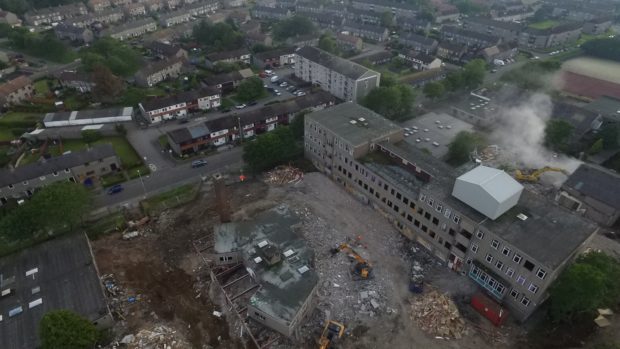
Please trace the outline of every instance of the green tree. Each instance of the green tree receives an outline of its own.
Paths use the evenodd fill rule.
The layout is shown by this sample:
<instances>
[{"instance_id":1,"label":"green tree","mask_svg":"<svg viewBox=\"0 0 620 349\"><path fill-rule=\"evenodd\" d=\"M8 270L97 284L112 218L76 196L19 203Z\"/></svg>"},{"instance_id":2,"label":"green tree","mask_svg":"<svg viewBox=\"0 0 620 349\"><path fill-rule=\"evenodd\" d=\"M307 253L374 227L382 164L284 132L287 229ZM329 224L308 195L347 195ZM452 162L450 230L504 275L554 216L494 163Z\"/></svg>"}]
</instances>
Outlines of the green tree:
<instances>
[{"instance_id":1,"label":"green tree","mask_svg":"<svg viewBox=\"0 0 620 349\"><path fill-rule=\"evenodd\" d=\"M397 84L387 87L379 87L374 89L363 99L362 104L368 108L389 119L393 120L405 118L409 116L415 99L415 96L412 90L409 86L402 84Z\"/></svg>"},{"instance_id":2,"label":"green tree","mask_svg":"<svg viewBox=\"0 0 620 349\"><path fill-rule=\"evenodd\" d=\"M110 103L114 102L119 95L123 92L124 87L123 80L114 75L108 67L98 63L93 67L92 80L94 84L93 94L99 101Z\"/></svg>"},{"instance_id":3,"label":"green tree","mask_svg":"<svg viewBox=\"0 0 620 349\"><path fill-rule=\"evenodd\" d=\"M555 149L561 150L565 149L565 148L574 128L571 124L563 120L554 119L547 122L545 130L545 143L546 145Z\"/></svg>"},{"instance_id":4,"label":"green tree","mask_svg":"<svg viewBox=\"0 0 620 349\"><path fill-rule=\"evenodd\" d=\"M59 40L50 32L31 32L24 28L10 28L8 32L8 38L11 48L30 55L56 62L68 62L74 59L76 55L68 46Z\"/></svg>"},{"instance_id":5,"label":"green tree","mask_svg":"<svg viewBox=\"0 0 620 349\"><path fill-rule=\"evenodd\" d=\"M382 26L390 28L391 27L394 25L394 17L392 13L388 11L384 11L386 12L381 13L380 20L381 18L381 24Z\"/></svg>"},{"instance_id":6,"label":"green tree","mask_svg":"<svg viewBox=\"0 0 620 349\"><path fill-rule=\"evenodd\" d=\"M299 140L303 140L304 136L304 123L305 117L308 113L307 111L303 111L301 112L296 114L293 119L289 127L290 127L292 133L295 138Z\"/></svg>"},{"instance_id":7,"label":"green tree","mask_svg":"<svg viewBox=\"0 0 620 349\"><path fill-rule=\"evenodd\" d=\"M613 38L604 38L591 40L581 45L581 49L585 51L586 54L597 57L611 60L620 61L620 38L615 37Z\"/></svg>"},{"instance_id":8,"label":"green tree","mask_svg":"<svg viewBox=\"0 0 620 349\"><path fill-rule=\"evenodd\" d=\"M444 85L440 82L431 82L427 84L423 87L423 92L427 98L436 99L440 97L445 93L445 89Z\"/></svg>"},{"instance_id":9,"label":"green tree","mask_svg":"<svg viewBox=\"0 0 620 349\"><path fill-rule=\"evenodd\" d=\"M484 60L480 59L474 59L466 64L461 72L465 87L470 88L475 88L479 86L483 83L486 71L486 64Z\"/></svg>"},{"instance_id":10,"label":"green tree","mask_svg":"<svg viewBox=\"0 0 620 349\"><path fill-rule=\"evenodd\" d=\"M614 258L599 252L592 252L581 256L561 274L549 290L550 298L550 315L555 322L569 322L577 315L581 313L595 312L597 308L603 308L616 305L620 299L620 263Z\"/></svg>"},{"instance_id":11,"label":"green tree","mask_svg":"<svg viewBox=\"0 0 620 349\"><path fill-rule=\"evenodd\" d=\"M262 80L257 77L252 77L245 80L237 86L237 98L242 101L247 102L257 99L265 95L265 89Z\"/></svg>"},{"instance_id":12,"label":"green tree","mask_svg":"<svg viewBox=\"0 0 620 349\"><path fill-rule=\"evenodd\" d=\"M100 66L105 66L115 75L127 77L133 75L142 65L142 59L140 54L132 48L124 43L109 37L105 37L98 40L88 48L83 48L80 52L83 68L87 71L94 71L95 67Z\"/></svg>"},{"instance_id":13,"label":"green tree","mask_svg":"<svg viewBox=\"0 0 620 349\"><path fill-rule=\"evenodd\" d=\"M385 72L381 74L380 85L382 87L388 87L396 85L398 83L397 76L397 75L388 71Z\"/></svg>"},{"instance_id":14,"label":"green tree","mask_svg":"<svg viewBox=\"0 0 620 349\"><path fill-rule=\"evenodd\" d=\"M274 37L278 40L283 41L288 38L290 38L298 36L311 34L315 32L315 28L313 24L307 17L297 15L290 18L281 21L275 24L273 30Z\"/></svg>"},{"instance_id":15,"label":"green tree","mask_svg":"<svg viewBox=\"0 0 620 349\"><path fill-rule=\"evenodd\" d=\"M211 24L203 20L193 28L193 36L196 41L207 48L212 51L221 51L238 49L244 47L244 38L243 34L235 29L234 27L227 23L221 23Z\"/></svg>"},{"instance_id":16,"label":"green tree","mask_svg":"<svg viewBox=\"0 0 620 349\"><path fill-rule=\"evenodd\" d=\"M469 161L471 152L475 150L478 147L482 147L485 143L484 139L478 134L465 131L460 131L449 145L446 161L453 166L459 166Z\"/></svg>"},{"instance_id":17,"label":"green tree","mask_svg":"<svg viewBox=\"0 0 620 349\"><path fill-rule=\"evenodd\" d=\"M89 349L94 347L99 336L99 332L91 322L77 314L68 310L54 310L45 314L41 320L39 326L39 332L41 343L43 349Z\"/></svg>"},{"instance_id":18,"label":"green tree","mask_svg":"<svg viewBox=\"0 0 620 349\"><path fill-rule=\"evenodd\" d=\"M90 145L96 142L102 138L102 136L100 132L96 130L85 130L81 132L82 140L86 143Z\"/></svg>"},{"instance_id":19,"label":"green tree","mask_svg":"<svg viewBox=\"0 0 620 349\"><path fill-rule=\"evenodd\" d=\"M604 139L600 138L593 143L588 151L588 154L594 155L600 153L603 149L603 140Z\"/></svg>"},{"instance_id":20,"label":"green tree","mask_svg":"<svg viewBox=\"0 0 620 349\"><path fill-rule=\"evenodd\" d=\"M452 92L457 91L464 87L465 82L464 81L462 74L459 72L452 72L447 75L443 82L444 85L446 89Z\"/></svg>"},{"instance_id":21,"label":"green tree","mask_svg":"<svg viewBox=\"0 0 620 349\"><path fill-rule=\"evenodd\" d=\"M303 156L303 149L295 138L289 127L283 126L275 129L275 130L259 136L255 141L245 143L243 151L243 159L247 165L249 170L254 173L258 173L272 168L278 165L283 164Z\"/></svg>"},{"instance_id":22,"label":"green tree","mask_svg":"<svg viewBox=\"0 0 620 349\"><path fill-rule=\"evenodd\" d=\"M614 124L606 123L608 124L604 124L599 134L603 141L603 149L615 149L618 145L618 141L619 135L618 126Z\"/></svg>"},{"instance_id":23,"label":"green tree","mask_svg":"<svg viewBox=\"0 0 620 349\"><path fill-rule=\"evenodd\" d=\"M339 51L338 46L335 40L332 36L328 34L323 34L325 35L322 35L319 41L319 48L330 53L338 55Z\"/></svg>"}]
</instances>

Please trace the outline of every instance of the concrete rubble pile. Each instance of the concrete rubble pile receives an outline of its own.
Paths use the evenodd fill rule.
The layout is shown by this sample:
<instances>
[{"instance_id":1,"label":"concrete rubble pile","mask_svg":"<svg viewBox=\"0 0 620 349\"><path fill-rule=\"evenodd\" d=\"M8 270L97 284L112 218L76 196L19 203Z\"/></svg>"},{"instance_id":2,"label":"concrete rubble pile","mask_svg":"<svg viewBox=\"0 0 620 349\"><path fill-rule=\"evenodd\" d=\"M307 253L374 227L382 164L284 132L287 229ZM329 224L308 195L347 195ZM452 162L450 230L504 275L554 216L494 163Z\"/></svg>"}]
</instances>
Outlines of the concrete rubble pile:
<instances>
[{"instance_id":1,"label":"concrete rubble pile","mask_svg":"<svg viewBox=\"0 0 620 349\"><path fill-rule=\"evenodd\" d=\"M303 173L300 169L290 166L282 165L284 166L279 166L274 169L266 174L266 182L270 184L274 184L281 185L286 184L297 183L303 179Z\"/></svg>"},{"instance_id":2,"label":"concrete rubble pile","mask_svg":"<svg viewBox=\"0 0 620 349\"><path fill-rule=\"evenodd\" d=\"M165 326L160 325L150 329L142 329L136 334L130 334L123 337L119 342L114 344L112 348L146 349L177 349L190 348L191 346L177 331Z\"/></svg>"},{"instance_id":3,"label":"concrete rubble pile","mask_svg":"<svg viewBox=\"0 0 620 349\"><path fill-rule=\"evenodd\" d=\"M460 339L467 331L464 320L461 317L457 307L453 301L446 295L434 290L416 297L412 302L412 317L420 326L423 331L442 339Z\"/></svg>"}]
</instances>

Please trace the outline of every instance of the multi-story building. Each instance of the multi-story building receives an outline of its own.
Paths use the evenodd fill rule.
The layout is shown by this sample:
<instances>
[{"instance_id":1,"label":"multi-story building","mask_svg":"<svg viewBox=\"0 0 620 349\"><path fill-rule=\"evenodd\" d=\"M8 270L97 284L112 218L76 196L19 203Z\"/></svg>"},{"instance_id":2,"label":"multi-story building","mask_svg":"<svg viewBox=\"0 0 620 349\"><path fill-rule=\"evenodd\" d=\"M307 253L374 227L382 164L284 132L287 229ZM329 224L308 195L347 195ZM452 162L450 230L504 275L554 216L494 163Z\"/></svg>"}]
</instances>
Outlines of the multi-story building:
<instances>
[{"instance_id":1,"label":"multi-story building","mask_svg":"<svg viewBox=\"0 0 620 349\"><path fill-rule=\"evenodd\" d=\"M471 48L483 48L496 45L500 43L501 39L497 36L480 33L465 29L453 26L442 26L441 33L442 40L445 40L456 43L463 44Z\"/></svg>"},{"instance_id":2,"label":"multi-story building","mask_svg":"<svg viewBox=\"0 0 620 349\"><path fill-rule=\"evenodd\" d=\"M612 25L613 21L612 17L605 16L601 17L598 17L585 22L583 26L583 33L591 35L599 35L604 33L608 31Z\"/></svg>"},{"instance_id":3,"label":"multi-story building","mask_svg":"<svg viewBox=\"0 0 620 349\"><path fill-rule=\"evenodd\" d=\"M358 9L373 11L380 13L387 12L391 12L394 16L400 14L410 16L415 16L419 10L417 6L405 2L386 0L351 0L351 6Z\"/></svg>"},{"instance_id":4,"label":"multi-story building","mask_svg":"<svg viewBox=\"0 0 620 349\"><path fill-rule=\"evenodd\" d=\"M94 39L94 35L92 31L87 28L68 25L62 23L54 27L54 32L57 37L62 40L65 39L75 42L84 43L91 43Z\"/></svg>"},{"instance_id":5,"label":"multi-story building","mask_svg":"<svg viewBox=\"0 0 620 349\"><path fill-rule=\"evenodd\" d=\"M519 23L495 20L483 17L471 17L466 19L463 23L464 28L475 32L500 37L505 42L511 42L518 41L520 34L524 27Z\"/></svg>"},{"instance_id":6,"label":"multi-story building","mask_svg":"<svg viewBox=\"0 0 620 349\"><path fill-rule=\"evenodd\" d=\"M224 92L229 92L235 89L246 77L238 71L234 71L234 72L211 75L207 76L203 81L208 86L216 88Z\"/></svg>"},{"instance_id":7,"label":"multi-story building","mask_svg":"<svg viewBox=\"0 0 620 349\"><path fill-rule=\"evenodd\" d=\"M133 3L133 0L111 0L111 2L112 6L119 7L127 5Z\"/></svg>"},{"instance_id":8,"label":"multi-story building","mask_svg":"<svg viewBox=\"0 0 620 349\"><path fill-rule=\"evenodd\" d=\"M366 24L371 25L381 25L382 23L381 17L382 13L369 10L365 10L359 9L353 7L349 7L346 12L345 17L348 21L357 22Z\"/></svg>"},{"instance_id":9,"label":"multi-story building","mask_svg":"<svg viewBox=\"0 0 620 349\"><path fill-rule=\"evenodd\" d=\"M543 197L528 191L503 171L483 166L462 170L455 169L417 148L403 141L403 129L370 110L353 103L344 103L331 108L305 115L305 154L318 169L359 197L387 214L402 234L419 243L457 272L465 273L489 295L509 310L516 319L525 320L547 299L549 287L571 260L584 249L597 230L596 226L554 204Z\"/></svg>"},{"instance_id":10,"label":"multi-story building","mask_svg":"<svg viewBox=\"0 0 620 349\"><path fill-rule=\"evenodd\" d=\"M438 45L436 53L438 57L443 58L442 59L454 62L459 62L463 56L467 52L467 48L464 44L453 43L449 41L443 41Z\"/></svg>"},{"instance_id":11,"label":"multi-story building","mask_svg":"<svg viewBox=\"0 0 620 349\"><path fill-rule=\"evenodd\" d=\"M295 49L291 47L283 47L276 49L257 53L252 55L252 63L256 66L262 68L269 67L273 68L282 66L291 65L295 63Z\"/></svg>"},{"instance_id":12,"label":"multi-story building","mask_svg":"<svg viewBox=\"0 0 620 349\"><path fill-rule=\"evenodd\" d=\"M369 25L361 23L348 21L342 27L342 31L347 34L378 42L382 42L388 39L389 35L388 29L384 27L375 25Z\"/></svg>"},{"instance_id":13,"label":"multi-story building","mask_svg":"<svg viewBox=\"0 0 620 349\"><path fill-rule=\"evenodd\" d=\"M157 55L160 59L173 58L183 58L187 59L188 55L187 51L181 47L176 45L162 42L158 41L152 41L145 46L153 53Z\"/></svg>"},{"instance_id":14,"label":"multi-story building","mask_svg":"<svg viewBox=\"0 0 620 349\"><path fill-rule=\"evenodd\" d=\"M145 18L140 20L132 21L119 25L111 27L102 32L100 36L109 36L113 38L121 41L141 36L149 32L157 31L157 24L153 19L149 18Z\"/></svg>"},{"instance_id":15,"label":"multi-story building","mask_svg":"<svg viewBox=\"0 0 620 349\"><path fill-rule=\"evenodd\" d=\"M170 96L157 98L142 102L139 106L142 116L150 123L158 123L163 121L186 116L189 112L201 110L207 110L221 106L221 93L219 89L210 87L206 87L198 90L183 92L179 94Z\"/></svg>"},{"instance_id":16,"label":"multi-story building","mask_svg":"<svg viewBox=\"0 0 620 349\"><path fill-rule=\"evenodd\" d=\"M612 227L616 225L620 220L620 175L602 167L590 164L582 164L562 185L561 190L555 199L559 204L603 226Z\"/></svg>"},{"instance_id":17,"label":"multi-story building","mask_svg":"<svg viewBox=\"0 0 620 349\"><path fill-rule=\"evenodd\" d=\"M338 30L342 27L345 22L344 17L327 13L301 12L297 12L296 15L308 18L309 20L313 22L316 27L323 31L328 30L334 31Z\"/></svg>"},{"instance_id":18,"label":"multi-story building","mask_svg":"<svg viewBox=\"0 0 620 349\"><path fill-rule=\"evenodd\" d=\"M408 33L403 35L399 38L399 42L411 48L416 51L422 52L426 54L434 54L438 46L438 42L434 39L412 33Z\"/></svg>"},{"instance_id":19,"label":"multi-story building","mask_svg":"<svg viewBox=\"0 0 620 349\"><path fill-rule=\"evenodd\" d=\"M22 22L22 20L17 17L17 15L11 12L7 11L0 10L0 23L8 24L12 27L21 26Z\"/></svg>"},{"instance_id":20,"label":"multi-story building","mask_svg":"<svg viewBox=\"0 0 620 349\"><path fill-rule=\"evenodd\" d=\"M295 13L313 13L318 14L323 13L323 4L307 1L298 1L295 5Z\"/></svg>"},{"instance_id":21,"label":"multi-story building","mask_svg":"<svg viewBox=\"0 0 620 349\"><path fill-rule=\"evenodd\" d=\"M201 1L188 4L183 8L191 15L196 17L205 15L209 13L213 13L220 8L220 1Z\"/></svg>"},{"instance_id":22,"label":"multi-story building","mask_svg":"<svg viewBox=\"0 0 620 349\"><path fill-rule=\"evenodd\" d=\"M82 28L87 27L96 22L103 24L107 24L119 22L124 18L124 14L122 10L115 8L104 10L82 16L75 17L65 20L64 23L68 25Z\"/></svg>"},{"instance_id":23,"label":"multi-story building","mask_svg":"<svg viewBox=\"0 0 620 349\"><path fill-rule=\"evenodd\" d=\"M431 28L431 23L428 21L416 18L404 17L397 17L397 22L398 26L408 31L428 33Z\"/></svg>"},{"instance_id":24,"label":"multi-story building","mask_svg":"<svg viewBox=\"0 0 620 349\"><path fill-rule=\"evenodd\" d=\"M354 36L345 34L337 33L334 37L338 46L342 51L349 52L361 51L363 47L363 40L359 37Z\"/></svg>"},{"instance_id":25,"label":"multi-story building","mask_svg":"<svg viewBox=\"0 0 620 349\"><path fill-rule=\"evenodd\" d=\"M239 63L250 64L251 60L251 52L247 49L238 49L238 50L218 52L211 53L206 56L205 63L208 67L212 67L219 63Z\"/></svg>"},{"instance_id":26,"label":"multi-story building","mask_svg":"<svg viewBox=\"0 0 620 349\"><path fill-rule=\"evenodd\" d=\"M106 10L110 8L112 4L111 4L110 0L88 0L87 4L90 9L94 12L98 12Z\"/></svg>"},{"instance_id":27,"label":"multi-story building","mask_svg":"<svg viewBox=\"0 0 620 349\"><path fill-rule=\"evenodd\" d=\"M420 52L412 50L398 54L398 57L411 64L411 67L417 70L422 71L441 68L442 61L434 56L430 55Z\"/></svg>"},{"instance_id":28,"label":"multi-story building","mask_svg":"<svg viewBox=\"0 0 620 349\"><path fill-rule=\"evenodd\" d=\"M582 23L565 23L554 27L545 29L526 28L521 34L519 41L519 46L526 48L533 48L542 49L566 45L574 42L579 39L583 27Z\"/></svg>"},{"instance_id":29,"label":"multi-story building","mask_svg":"<svg viewBox=\"0 0 620 349\"><path fill-rule=\"evenodd\" d=\"M288 8L278 7L274 7L256 6L251 10L253 18L260 19L272 19L281 20L287 18L291 16L291 12Z\"/></svg>"},{"instance_id":30,"label":"multi-story building","mask_svg":"<svg viewBox=\"0 0 620 349\"><path fill-rule=\"evenodd\" d=\"M259 109L247 111L234 115L225 115L219 118L207 121L199 125L184 127L168 132L167 135L171 148L176 154L181 155L198 151L207 147L223 145L242 138L250 138L256 135L274 130L279 125L287 125L297 113L306 110L313 111L328 107L335 103L335 98L324 91L318 91L295 99L270 105Z\"/></svg>"},{"instance_id":31,"label":"multi-story building","mask_svg":"<svg viewBox=\"0 0 620 349\"><path fill-rule=\"evenodd\" d=\"M145 4L141 3L131 3L129 4L124 6L123 9L126 15L129 16L135 17L136 16L142 16L147 14L147 10Z\"/></svg>"},{"instance_id":32,"label":"multi-story building","mask_svg":"<svg viewBox=\"0 0 620 349\"><path fill-rule=\"evenodd\" d=\"M163 27L169 27L190 21L191 17L190 13L184 9L179 10L168 13L162 14L159 19L159 24Z\"/></svg>"},{"instance_id":33,"label":"multi-story building","mask_svg":"<svg viewBox=\"0 0 620 349\"><path fill-rule=\"evenodd\" d=\"M69 18L88 14L88 10L84 4L80 2L76 3L54 7L43 8L26 12L24 16L26 23L30 25L36 26L44 24L50 24L54 22L59 22L66 18Z\"/></svg>"},{"instance_id":34,"label":"multi-story building","mask_svg":"<svg viewBox=\"0 0 620 349\"><path fill-rule=\"evenodd\" d=\"M59 74L58 79L60 85L66 88L72 88L82 93L91 92L95 85L90 75L84 73L80 73L73 71L65 71Z\"/></svg>"},{"instance_id":35,"label":"multi-story building","mask_svg":"<svg viewBox=\"0 0 620 349\"><path fill-rule=\"evenodd\" d=\"M135 75L136 84L145 87L151 87L162 81L163 81L169 78L174 78L178 77L185 61L185 58L172 58L170 59L163 60L148 64L137 72Z\"/></svg>"},{"instance_id":36,"label":"multi-story building","mask_svg":"<svg viewBox=\"0 0 620 349\"><path fill-rule=\"evenodd\" d=\"M32 97L34 90L34 86L32 82L27 76L21 75L0 85L0 104L4 106L18 104Z\"/></svg>"},{"instance_id":37,"label":"multi-story building","mask_svg":"<svg viewBox=\"0 0 620 349\"><path fill-rule=\"evenodd\" d=\"M305 81L317 84L324 90L345 101L359 101L364 97L373 89L379 86L381 74L345 59L338 57L315 47L305 46L296 51L295 75L299 78Z\"/></svg>"},{"instance_id":38,"label":"multi-story building","mask_svg":"<svg viewBox=\"0 0 620 349\"><path fill-rule=\"evenodd\" d=\"M27 164L13 169L6 169L0 170L0 201L3 205L9 199L17 199L23 197L31 196L35 190L54 182L63 181L69 181L79 183L96 180L102 176L117 171L121 167L120 162L111 144L100 144L83 151L76 151L47 159L43 162Z\"/></svg>"}]
</instances>

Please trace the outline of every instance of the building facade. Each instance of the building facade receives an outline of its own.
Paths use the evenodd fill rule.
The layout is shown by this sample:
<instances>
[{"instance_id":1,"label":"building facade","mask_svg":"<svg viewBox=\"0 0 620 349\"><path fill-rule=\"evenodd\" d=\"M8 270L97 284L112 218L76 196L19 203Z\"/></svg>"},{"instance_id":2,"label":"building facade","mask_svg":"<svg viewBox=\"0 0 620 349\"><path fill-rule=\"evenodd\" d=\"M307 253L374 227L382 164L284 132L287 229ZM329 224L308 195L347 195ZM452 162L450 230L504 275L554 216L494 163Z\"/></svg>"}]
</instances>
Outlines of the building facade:
<instances>
[{"instance_id":1,"label":"building facade","mask_svg":"<svg viewBox=\"0 0 620 349\"><path fill-rule=\"evenodd\" d=\"M140 20L127 22L127 23L109 28L102 32L102 36L109 36L113 38L121 41L141 36L149 32L157 31L157 26L156 22L152 19L149 18Z\"/></svg>"},{"instance_id":2,"label":"building facade","mask_svg":"<svg viewBox=\"0 0 620 349\"><path fill-rule=\"evenodd\" d=\"M348 101L359 101L364 97L373 89L379 86L380 80L380 73L373 71L353 62L346 60L314 47L306 46L296 51L295 76L307 82L319 85L322 89L343 100Z\"/></svg>"},{"instance_id":3,"label":"building facade","mask_svg":"<svg viewBox=\"0 0 620 349\"><path fill-rule=\"evenodd\" d=\"M162 121L186 116L189 112L201 110L207 110L221 106L221 94L219 89L206 87L198 90L184 92L176 95L166 97L162 97L143 102L139 104L142 116L150 123L158 123Z\"/></svg>"},{"instance_id":4,"label":"building facade","mask_svg":"<svg viewBox=\"0 0 620 349\"><path fill-rule=\"evenodd\" d=\"M175 78L179 76L184 62L184 58L171 58L150 64L139 70L135 75L135 81L140 86L147 87L151 87L162 81L163 81L169 78Z\"/></svg>"},{"instance_id":5,"label":"building facade","mask_svg":"<svg viewBox=\"0 0 620 349\"><path fill-rule=\"evenodd\" d=\"M345 103L328 109L305 115L305 155L315 166L362 201L385 213L402 234L422 245L453 270L465 274L487 294L508 309L517 320L525 320L548 298L547 289L571 260L583 250L596 231L596 226L566 211L543 198L527 191L503 171L483 166L476 167L460 175L455 169L403 141L403 129L375 113L354 103Z\"/></svg>"},{"instance_id":6,"label":"building facade","mask_svg":"<svg viewBox=\"0 0 620 349\"><path fill-rule=\"evenodd\" d=\"M34 93L34 86L31 80L23 75L8 81L0 85L0 103L5 106L11 105L18 104L32 97Z\"/></svg>"}]
</instances>

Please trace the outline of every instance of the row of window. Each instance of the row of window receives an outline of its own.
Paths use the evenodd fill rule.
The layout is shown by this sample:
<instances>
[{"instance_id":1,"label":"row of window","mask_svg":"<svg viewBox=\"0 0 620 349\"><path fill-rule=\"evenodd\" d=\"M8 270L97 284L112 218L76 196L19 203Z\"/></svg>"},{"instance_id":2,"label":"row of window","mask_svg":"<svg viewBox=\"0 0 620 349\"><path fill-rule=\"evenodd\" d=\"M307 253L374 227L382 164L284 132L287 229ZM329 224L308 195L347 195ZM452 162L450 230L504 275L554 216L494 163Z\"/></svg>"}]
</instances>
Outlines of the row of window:
<instances>
[{"instance_id":1,"label":"row of window","mask_svg":"<svg viewBox=\"0 0 620 349\"><path fill-rule=\"evenodd\" d=\"M29 183L29 181L24 181L21 183L25 186L27 186ZM43 181L47 178L44 176L42 176L38 178L41 181ZM54 176L58 176L58 172L57 171L53 171L52 175ZM14 185L13 184L9 184L8 187L10 189L14 189ZM69 173L70 171L68 168L64 170L65 173Z\"/></svg>"},{"instance_id":2,"label":"row of window","mask_svg":"<svg viewBox=\"0 0 620 349\"><path fill-rule=\"evenodd\" d=\"M511 278L513 277L514 273L514 269L508 267L504 269L504 263L500 260L496 259L494 264L494 257L490 254L485 255L485 260L490 264L495 266L495 268L504 273ZM519 275L516 280L516 282L524 286L527 280L524 275ZM537 293L539 287L533 283L529 283L528 290L533 293Z\"/></svg>"},{"instance_id":3,"label":"row of window","mask_svg":"<svg viewBox=\"0 0 620 349\"><path fill-rule=\"evenodd\" d=\"M546 279L546 272L543 268L538 268L536 272L536 276L542 280ZM507 246L503 246L501 250L501 254L505 256L509 258L512 252L511 248ZM525 260L523 267L529 271L534 271L535 265L531 261ZM519 265L523 259L521 255L515 252L512 258L513 262ZM500 243L497 239L493 239L490 244L492 248L499 251L500 249ZM479 230L477 234L478 239L482 240L484 233Z\"/></svg>"},{"instance_id":4,"label":"row of window","mask_svg":"<svg viewBox=\"0 0 620 349\"><path fill-rule=\"evenodd\" d=\"M434 207L435 211L440 212L438 213L443 213L444 217L448 218L452 218L453 222L457 224L460 222L460 216L456 214L452 214L452 210L446 207L445 210L443 206L440 202L435 203L434 199L432 197L428 197L428 199L426 194L420 194L419 201L422 202L426 202L428 206Z\"/></svg>"}]
</instances>

